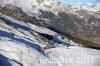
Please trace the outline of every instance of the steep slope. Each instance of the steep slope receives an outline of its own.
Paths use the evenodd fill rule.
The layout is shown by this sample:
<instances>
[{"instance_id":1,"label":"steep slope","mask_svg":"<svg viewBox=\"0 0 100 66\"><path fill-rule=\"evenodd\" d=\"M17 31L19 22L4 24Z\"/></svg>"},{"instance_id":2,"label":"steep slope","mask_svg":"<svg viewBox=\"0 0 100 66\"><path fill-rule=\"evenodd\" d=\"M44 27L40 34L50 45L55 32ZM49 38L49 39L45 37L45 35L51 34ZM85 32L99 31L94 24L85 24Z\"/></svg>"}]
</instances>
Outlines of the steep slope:
<instances>
[{"instance_id":1,"label":"steep slope","mask_svg":"<svg viewBox=\"0 0 100 66\"><path fill-rule=\"evenodd\" d=\"M26 22L32 23L36 25L48 28L65 35L71 39L77 42L77 43L86 45L91 47L100 48L100 33L99 35L100 31L99 29L100 27L100 5L99 3L94 5L93 4L89 5L91 4L82 4L78 3L70 5L65 5L59 4L61 3L56 0L49 0L51 1L45 0L33 0L35 1L31 0L28 1L24 0L0 0L0 12L13 18L19 20Z\"/></svg>"},{"instance_id":2,"label":"steep slope","mask_svg":"<svg viewBox=\"0 0 100 66\"><path fill-rule=\"evenodd\" d=\"M62 36L55 32L46 28L37 26L33 24L26 22L20 21L5 15L1 14L0 19L0 66L33 66L67 66L87 66L99 66L100 64L99 62L100 58L100 50L95 49L82 46L81 46L66 38L62 38ZM82 59L81 61L76 59L80 59L78 58Z\"/></svg>"},{"instance_id":3,"label":"steep slope","mask_svg":"<svg viewBox=\"0 0 100 66\"><path fill-rule=\"evenodd\" d=\"M22 10L26 13L31 16L35 15L39 15L39 10L41 9L45 11L45 10L48 11L56 8L54 7L58 5L58 1L56 0L48 0L50 1L46 0L27 0L29 1L25 0L16 0L18 1L14 0L1 0L0 3L1 6L3 7L8 4L11 4L19 7L23 9Z\"/></svg>"}]
</instances>

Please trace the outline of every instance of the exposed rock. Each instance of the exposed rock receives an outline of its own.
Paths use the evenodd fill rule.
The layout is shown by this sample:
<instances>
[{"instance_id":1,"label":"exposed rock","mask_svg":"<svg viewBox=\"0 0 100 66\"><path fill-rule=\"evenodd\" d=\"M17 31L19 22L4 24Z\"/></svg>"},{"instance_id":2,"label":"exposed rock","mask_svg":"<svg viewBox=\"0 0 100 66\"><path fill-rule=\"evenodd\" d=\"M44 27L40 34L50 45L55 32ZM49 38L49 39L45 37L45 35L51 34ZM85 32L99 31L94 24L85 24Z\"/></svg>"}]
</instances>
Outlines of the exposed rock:
<instances>
[{"instance_id":1,"label":"exposed rock","mask_svg":"<svg viewBox=\"0 0 100 66\"><path fill-rule=\"evenodd\" d=\"M100 27L100 18L97 16L100 16L100 12L99 11L97 12L90 12L84 9L76 10L76 12L74 13L70 12L70 13L68 12L58 11L58 15L54 15L56 14L50 11L44 11L40 9L40 13L42 13L37 17L33 16L33 17L28 15L25 13L24 12L22 9L16 6L11 4L8 4L3 7L0 6L0 12L6 15L10 16L15 19L21 20L21 21L33 23L40 26L46 27L55 31L59 33L70 37L70 39L72 39L77 42L82 43L86 45L94 47L99 47L100 49L100 29L99 31ZM70 7L72 7L71 5Z\"/></svg>"}]
</instances>

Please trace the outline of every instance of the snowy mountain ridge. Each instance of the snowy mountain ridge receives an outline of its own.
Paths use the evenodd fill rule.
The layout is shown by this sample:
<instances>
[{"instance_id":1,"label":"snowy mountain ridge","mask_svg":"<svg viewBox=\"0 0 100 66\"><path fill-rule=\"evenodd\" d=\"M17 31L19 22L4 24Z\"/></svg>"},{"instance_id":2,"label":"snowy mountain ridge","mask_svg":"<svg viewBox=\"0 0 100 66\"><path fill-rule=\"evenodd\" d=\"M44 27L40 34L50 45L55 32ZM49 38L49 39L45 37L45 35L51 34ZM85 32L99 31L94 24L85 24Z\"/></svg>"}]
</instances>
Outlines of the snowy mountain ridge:
<instances>
[{"instance_id":1,"label":"snowy mountain ridge","mask_svg":"<svg viewBox=\"0 0 100 66\"><path fill-rule=\"evenodd\" d=\"M89 11L90 12L99 12L100 10L100 4L98 3L94 5L92 4L86 3L88 4L79 4L81 3L69 4L63 5L57 0L27 0L29 1L25 0L1 0L0 3L1 6L3 7L8 4L11 4L16 6L20 8L26 13L31 16L32 16L36 15L34 16L42 14L40 12L40 10L46 11L50 11L54 13L56 15L60 12L65 12L74 13L75 12L76 14L76 11L85 10Z\"/></svg>"},{"instance_id":2,"label":"snowy mountain ridge","mask_svg":"<svg viewBox=\"0 0 100 66\"><path fill-rule=\"evenodd\" d=\"M48 0L50 1L46 0L27 0L29 1L25 0L1 0L0 3L0 4L2 7L8 4L12 4L17 6L21 8L22 8L23 11L29 15L32 15L35 11L35 15L36 14L40 13L37 11L41 9L44 10L48 10L46 11L50 10L51 7L52 9L56 7L57 6L57 2L59 1L55 0Z\"/></svg>"},{"instance_id":3,"label":"snowy mountain ridge","mask_svg":"<svg viewBox=\"0 0 100 66\"><path fill-rule=\"evenodd\" d=\"M100 4L94 4L96 5L90 4L81 4L79 3L75 4L63 5L58 2L58 0L0 0L0 66L100 66L100 62L99 64L100 58L100 18ZM91 41L95 42L97 43L92 43ZM87 41L89 40L90 42Z\"/></svg>"},{"instance_id":4,"label":"snowy mountain ridge","mask_svg":"<svg viewBox=\"0 0 100 66\"><path fill-rule=\"evenodd\" d=\"M25 23L21 21L16 20L5 15L1 14L0 21L0 66L52 66L50 65L55 66L82 66L86 65L91 66L99 66L99 62L98 62L100 59L100 52L99 50L86 47L83 47L71 41L66 38L65 40L61 38L61 36L60 35L56 35L55 32L51 31L48 29L40 27L36 26L35 27L34 24ZM72 62L57 62L53 62L53 60L49 60L52 59L61 59L63 58L67 58L65 59L73 58ZM47 38L43 39L42 36L43 38L42 34L40 37L39 33L48 34L54 36L54 39L49 41ZM89 63L83 62L78 63L74 61L78 61L77 58L79 57L81 58L85 57L90 58ZM45 59L48 59L48 62L45 63ZM38 31L36 31L36 28L38 27ZM34 27L30 27L33 25ZM55 37L55 35L57 36L59 37ZM52 34L49 33L52 32ZM55 41L54 42L54 43L51 42ZM42 32L41 30L42 28ZM53 63L51 63L52 61Z\"/></svg>"},{"instance_id":5,"label":"snowy mountain ridge","mask_svg":"<svg viewBox=\"0 0 100 66\"><path fill-rule=\"evenodd\" d=\"M59 32L61 34L65 34L66 36L70 36L72 40L75 39L82 40L82 42L78 41L76 42L81 42L78 44L85 42L85 45L94 47L99 48L100 48L100 33L99 35L100 31L99 32L100 24L100 4L98 3L94 5L95 4L82 4L78 3L74 4L64 4L66 5L61 4L56 0L49 0L51 1L45 0L33 0L35 1L31 0L28 1L24 0L8 0L10 1L6 0L1 0L0 3L1 7L0 5L0 12L3 14L13 18L17 20L20 20L24 22L27 22L40 26L50 29L56 32ZM46 3L48 4L45 4ZM91 44L92 43L94 44Z\"/></svg>"}]
</instances>

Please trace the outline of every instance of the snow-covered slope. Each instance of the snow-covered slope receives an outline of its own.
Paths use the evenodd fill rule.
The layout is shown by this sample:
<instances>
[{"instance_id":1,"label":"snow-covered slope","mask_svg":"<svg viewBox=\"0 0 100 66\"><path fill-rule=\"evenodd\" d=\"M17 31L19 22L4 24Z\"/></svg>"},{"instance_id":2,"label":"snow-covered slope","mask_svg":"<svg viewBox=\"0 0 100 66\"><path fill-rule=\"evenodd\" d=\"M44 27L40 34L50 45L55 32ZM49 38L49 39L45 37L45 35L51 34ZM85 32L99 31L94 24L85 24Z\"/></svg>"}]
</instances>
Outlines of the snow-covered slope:
<instances>
[{"instance_id":1,"label":"snow-covered slope","mask_svg":"<svg viewBox=\"0 0 100 66\"><path fill-rule=\"evenodd\" d=\"M3 7L8 4L11 4L21 8L25 13L31 16L32 16L36 15L34 16L42 14L40 12L40 10L53 12L56 16L59 12L65 12L74 13L75 15L76 11L85 10L91 12L99 12L100 10L100 4L98 3L94 5L89 3L85 4L78 3L72 4L68 5L70 4L65 5L61 5L61 3L57 0L0 0L0 5Z\"/></svg>"},{"instance_id":2,"label":"snow-covered slope","mask_svg":"<svg viewBox=\"0 0 100 66\"><path fill-rule=\"evenodd\" d=\"M100 43L99 39L100 34L99 30L100 25L99 20L100 22L100 4L94 4L96 5L90 4L82 4L78 3L69 5L61 5L59 1L58 3L58 0L0 0L0 66L100 66L100 62L99 64L100 58L100 50L98 49L93 49L96 48L100 48L100 44L92 44L90 41L89 44L86 46L82 46L85 45L75 43L74 41L69 38L66 38L66 35L61 34L64 32L73 36L75 35L76 38L86 39L87 40L88 39L92 41L96 41L97 39L97 43ZM88 38L84 36L92 37L93 38ZM54 32L53 30L54 28L55 30ZM89 48L91 47L95 47L93 48ZM50 30L51 27L52 30ZM90 47L86 47L89 46L91 46Z\"/></svg>"},{"instance_id":3,"label":"snow-covered slope","mask_svg":"<svg viewBox=\"0 0 100 66\"><path fill-rule=\"evenodd\" d=\"M94 5L95 4L83 4L79 3L73 4L68 4L64 5L60 4L57 0L28 0L30 1L24 0L0 0L0 12L8 16L9 16L18 20L22 20L22 21L31 23L36 24L36 25L45 27L59 32L62 33L67 34L65 35L70 35L71 37L76 38L83 41L81 42L87 43L84 45L87 45L93 47L100 48L100 33L99 35L100 31L99 29L100 27L100 5L99 3ZM79 42L81 41L76 41ZM92 43L94 44L89 44Z\"/></svg>"},{"instance_id":4,"label":"snow-covered slope","mask_svg":"<svg viewBox=\"0 0 100 66\"><path fill-rule=\"evenodd\" d=\"M86 47L83 47L77 44L72 41L67 39L68 38L62 39L61 36L59 34L46 28L40 27L33 24L31 24L27 22L23 22L1 14L0 21L0 66L67 66L98 66L100 65L99 60L100 62L100 50L90 48ZM40 34L43 34L48 35L53 37L53 38L49 40ZM44 38L46 39L43 39Z\"/></svg>"}]
</instances>

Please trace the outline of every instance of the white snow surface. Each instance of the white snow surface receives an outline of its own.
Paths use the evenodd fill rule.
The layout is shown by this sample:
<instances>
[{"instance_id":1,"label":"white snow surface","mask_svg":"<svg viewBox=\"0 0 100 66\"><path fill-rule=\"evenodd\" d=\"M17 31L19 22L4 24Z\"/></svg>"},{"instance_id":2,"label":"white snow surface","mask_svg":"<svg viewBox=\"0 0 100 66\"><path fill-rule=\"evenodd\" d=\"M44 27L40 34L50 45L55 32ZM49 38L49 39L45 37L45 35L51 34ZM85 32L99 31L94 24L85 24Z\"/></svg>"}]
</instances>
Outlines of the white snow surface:
<instances>
[{"instance_id":1,"label":"white snow surface","mask_svg":"<svg viewBox=\"0 0 100 66\"><path fill-rule=\"evenodd\" d=\"M77 44L71 41L70 43L68 40L69 39L63 40L62 40L60 36L57 35L57 33L46 28L41 27L28 23L26 23L16 20L4 15L3 14L1 18L0 16L0 61L1 65L0 66L100 66L100 62L99 64L100 58L100 50L84 47L82 47L74 44ZM43 40L41 38L38 34L38 33L42 33L47 34L54 36L59 36L55 38L59 38L57 39L68 42L74 46L72 46L67 47L67 46L62 44L62 46L59 45L54 48L42 49L47 46L47 43Z\"/></svg>"},{"instance_id":2,"label":"white snow surface","mask_svg":"<svg viewBox=\"0 0 100 66\"><path fill-rule=\"evenodd\" d=\"M40 12L41 8L43 11L49 11L55 14L56 16L58 13L59 12L66 12L64 13L68 12L66 13L70 12L68 13L74 13L75 15L76 11L78 11L83 10L91 12L89 13L93 12L91 13L100 12L100 3L95 4L95 5L91 3L84 4L78 3L72 4L68 4L64 5L60 4L58 0L0 0L0 4L2 7L8 4L12 4L18 7L22 8L23 11L30 16L37 16L41 14Z\"/></svg>"},{"instance_id":3,"label":"white snow surface","mask_svg":"<svg viewBox=\"0 0 100 66\"><path fill-rule=\"evenodd\" d=\"M21 8L22 8L23 11L29 15L32 16L35 14L38 15L39 13L40 8L41 9L45 11L47 11L51 10L51 8L54 9L55 9L55 7L58 3L58 1L56 0L0 0L0 4L2 7L8 4L12 4L17 6ZM50 7L50 8L49 8L49 7Z\"/></svg>"}]
</instances>

